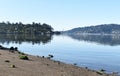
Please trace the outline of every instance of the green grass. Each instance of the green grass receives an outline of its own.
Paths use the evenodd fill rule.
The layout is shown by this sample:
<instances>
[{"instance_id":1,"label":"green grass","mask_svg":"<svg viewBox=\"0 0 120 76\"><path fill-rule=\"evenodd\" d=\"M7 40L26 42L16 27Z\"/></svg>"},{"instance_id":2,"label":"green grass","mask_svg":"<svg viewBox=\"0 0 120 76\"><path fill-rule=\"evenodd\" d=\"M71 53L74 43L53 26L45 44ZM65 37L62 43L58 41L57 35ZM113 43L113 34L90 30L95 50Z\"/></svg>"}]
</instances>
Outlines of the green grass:
<instances>
[{"instance_id":1,"label":"green grass","mask_svg":"<svg viewBox=\"0 0 120 76\"><path fill-rule=\"evenodd\" d=\"M23 60L29 60L28 56L24 55L20 55L19 58Z\"/></svg>"}]
</instances>

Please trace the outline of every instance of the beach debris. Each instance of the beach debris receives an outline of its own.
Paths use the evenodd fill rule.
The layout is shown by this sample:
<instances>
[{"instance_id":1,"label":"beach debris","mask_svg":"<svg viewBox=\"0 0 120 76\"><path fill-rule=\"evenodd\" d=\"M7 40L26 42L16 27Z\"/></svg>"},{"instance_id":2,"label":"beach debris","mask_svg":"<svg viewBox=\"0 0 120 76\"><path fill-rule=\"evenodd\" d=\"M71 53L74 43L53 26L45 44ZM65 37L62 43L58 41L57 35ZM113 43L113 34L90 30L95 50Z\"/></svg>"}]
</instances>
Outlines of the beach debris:
<instances>
[{"instance_id":1,"label":"beach debris","mask_svg":"<svg viewBox=\"0 0 120 76\"><path fill-rule=\"evenodd\" d=\"M10 61L9 60L5 60L5 62L9 63Z\"/></svg>"},{"instance_id":2,"label":"beach debris","mask_svg":"<svg viewBox=\"0 0 120 76\"><path fill-rule=\"evenodd\" d=\"M11 64L10 66L11 68L15 68L17 67L13 64Z\"/></svg>"},{"instance_id":3,"label":"beach debris","mask_svg":"<svg viewBox=\"0 0 120 76\"><path fill-rule=\"evenodd\" d=\"M46 65L49 66L49 64Z\"/></svg>"},{"instance_id":4,"label":"beach debris","mask_svg":"<svg viewBox=\"0 0 120 76\"><path fill-rule=\"evenodd\" d=\"M97 74L102 75L103 75L103 72L99 71L96 71Z\"/></svg>"},{"instance_id":5,"label":"beach debris","mask_svg":"<svg viewBox=\"0 0 120 76\"><path fill-rule=\"evenodd\" d=\"M17 47L13 48L15 47L10 47L9 50L10 52L15 53L13 52L18 51L18 48Z\"/></svg>"},{"instance_id":6,"label":"beach debris","mask_svg":"<svg viewBox=\"0 0 120 76\"><path fill-rule=\"evenodd\" d=\"M43 55L42 58L45 58Z\"/></svg>"},{"instance_id":7,"label":"beach debris","mask_svg":"<svg viewBox=\"0 0 120 76\"><path fill-rule=\"evenodd\" d=\"M50 59L54 57L54 56L50 54L45 58Z\"/></svg>"},{"instance_id":8,"label":"beach debris","mask_svg":"<svg viewBox=\"0 0 120 76\"><path fill-rule=\"evenodd\" d=\"M85 69L88 69L88 67L85 67Z\"/></svg>"},{"instance_id":9,"label":"beach debris","mask_svg":"<svg viewBox=\"0 0 120 76\"><path fill-rule=\"evenodd\" d=\"M102 69L99 71L104 72L107 70Z\"/></svg>"},{"instance_id":10,"label":"beach debris","mask_svg":"<svg viewBox=\"0 0 120 76\"><path fill-rule=\"evenodd\" d=\"M72 64L76 66L78 64L76 63Z\"/></svg>"},{"instance_id":11,"label":"beach debris","mask_svg":"<svg viewBox=\"0 0 120 76\"><path fill-rule=\"evenodd\" d=\"M52 58L55 57L53 55L49 54L48 56Z\"/></svg>"}]
</instances>

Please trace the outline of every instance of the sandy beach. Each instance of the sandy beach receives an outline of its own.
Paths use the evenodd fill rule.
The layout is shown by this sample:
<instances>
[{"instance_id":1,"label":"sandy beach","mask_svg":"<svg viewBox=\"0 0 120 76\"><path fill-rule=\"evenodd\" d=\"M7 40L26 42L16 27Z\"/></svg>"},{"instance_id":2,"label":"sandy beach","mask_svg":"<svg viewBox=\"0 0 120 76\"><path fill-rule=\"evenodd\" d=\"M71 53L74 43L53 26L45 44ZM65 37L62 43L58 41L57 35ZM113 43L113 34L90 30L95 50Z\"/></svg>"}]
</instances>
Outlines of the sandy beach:
<instances>
[{"instance_id":1,"label":"sandy beach","mask_svg":"<svg viewBox=\"0 0 120 76\"><path fill-rule=\"evenodd\" d=\"M26 56L30 59L28 60L23 60L19 58L20 55L21 54L16 51L15 52L11 52L8 50L0 50L0 76L116 76L113 74L106 74L102 72L98 71L94 71L89 69L75 66L70 64L66 64L58 61L56 61L46 58L36 56L28 55Z\"/></svg>"}]
</instances>

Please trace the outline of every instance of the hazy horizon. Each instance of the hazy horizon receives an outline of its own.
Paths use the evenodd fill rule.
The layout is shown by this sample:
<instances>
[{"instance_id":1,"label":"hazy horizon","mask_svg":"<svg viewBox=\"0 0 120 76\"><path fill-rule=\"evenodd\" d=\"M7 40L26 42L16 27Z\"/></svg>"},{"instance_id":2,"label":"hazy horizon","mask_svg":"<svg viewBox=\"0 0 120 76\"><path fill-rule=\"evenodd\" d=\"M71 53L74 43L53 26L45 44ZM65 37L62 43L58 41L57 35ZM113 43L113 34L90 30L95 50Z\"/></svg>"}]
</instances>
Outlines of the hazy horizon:
<instances>
[{"instance_id":1,"label":"hazy horizon","mask_svg":"<svg viewBox=\"0 0 120 76\"><path fill-rule=\"evenodd\" d=\"M46 23L50 25L56 30L61 31L65 30L69 30L73 28L80 27L95 25L104 24L109 24L113 23L116 24L120 24L119 18L120 20L120 14L119 16L120 10L119 11L120 4L119 6L120 1L118 0L99 0L101 1L95 0L89 0L91 1L85 0L49 0L34 0L36 1L30 0L32 1L24 0L0 0L0 10L1 8L0 17L0 18L1 23L2 21L7 22L7 21L14 22L20 22L25 23L25 24L34 22L41 23L41 24Z\"/></svg>"}]
</instances>

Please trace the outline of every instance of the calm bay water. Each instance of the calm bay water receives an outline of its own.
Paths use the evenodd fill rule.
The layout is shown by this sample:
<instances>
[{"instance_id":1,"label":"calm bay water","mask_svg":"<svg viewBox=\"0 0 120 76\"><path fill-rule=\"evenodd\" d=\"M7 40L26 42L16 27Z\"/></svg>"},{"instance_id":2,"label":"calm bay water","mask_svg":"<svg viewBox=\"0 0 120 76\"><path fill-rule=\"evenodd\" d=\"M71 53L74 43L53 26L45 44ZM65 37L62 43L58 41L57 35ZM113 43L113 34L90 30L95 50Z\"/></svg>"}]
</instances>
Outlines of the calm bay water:
<instances>
[{"instance_id":1,"label":"calm bay water","mask_svg":"<svg viewBox=\"0 0 120 76\"><path fill-rule=\"evenodd\" d=\"M45 56L49 56L47 55L50 54L54 55L54 60L58 60L69 64L73 64L75 63L79 66L86 67L97 70L104 69L108 72L120 72L120 38L115 36L61 36L63 35L55 36L49 36L43 37L39 36L35 36L21 35L23 36L17 35L0 35L0 44L6 47L12 47L10 46L18 47L19 50L25 53L33 55Z\"/></svg>"}]
</instances>

